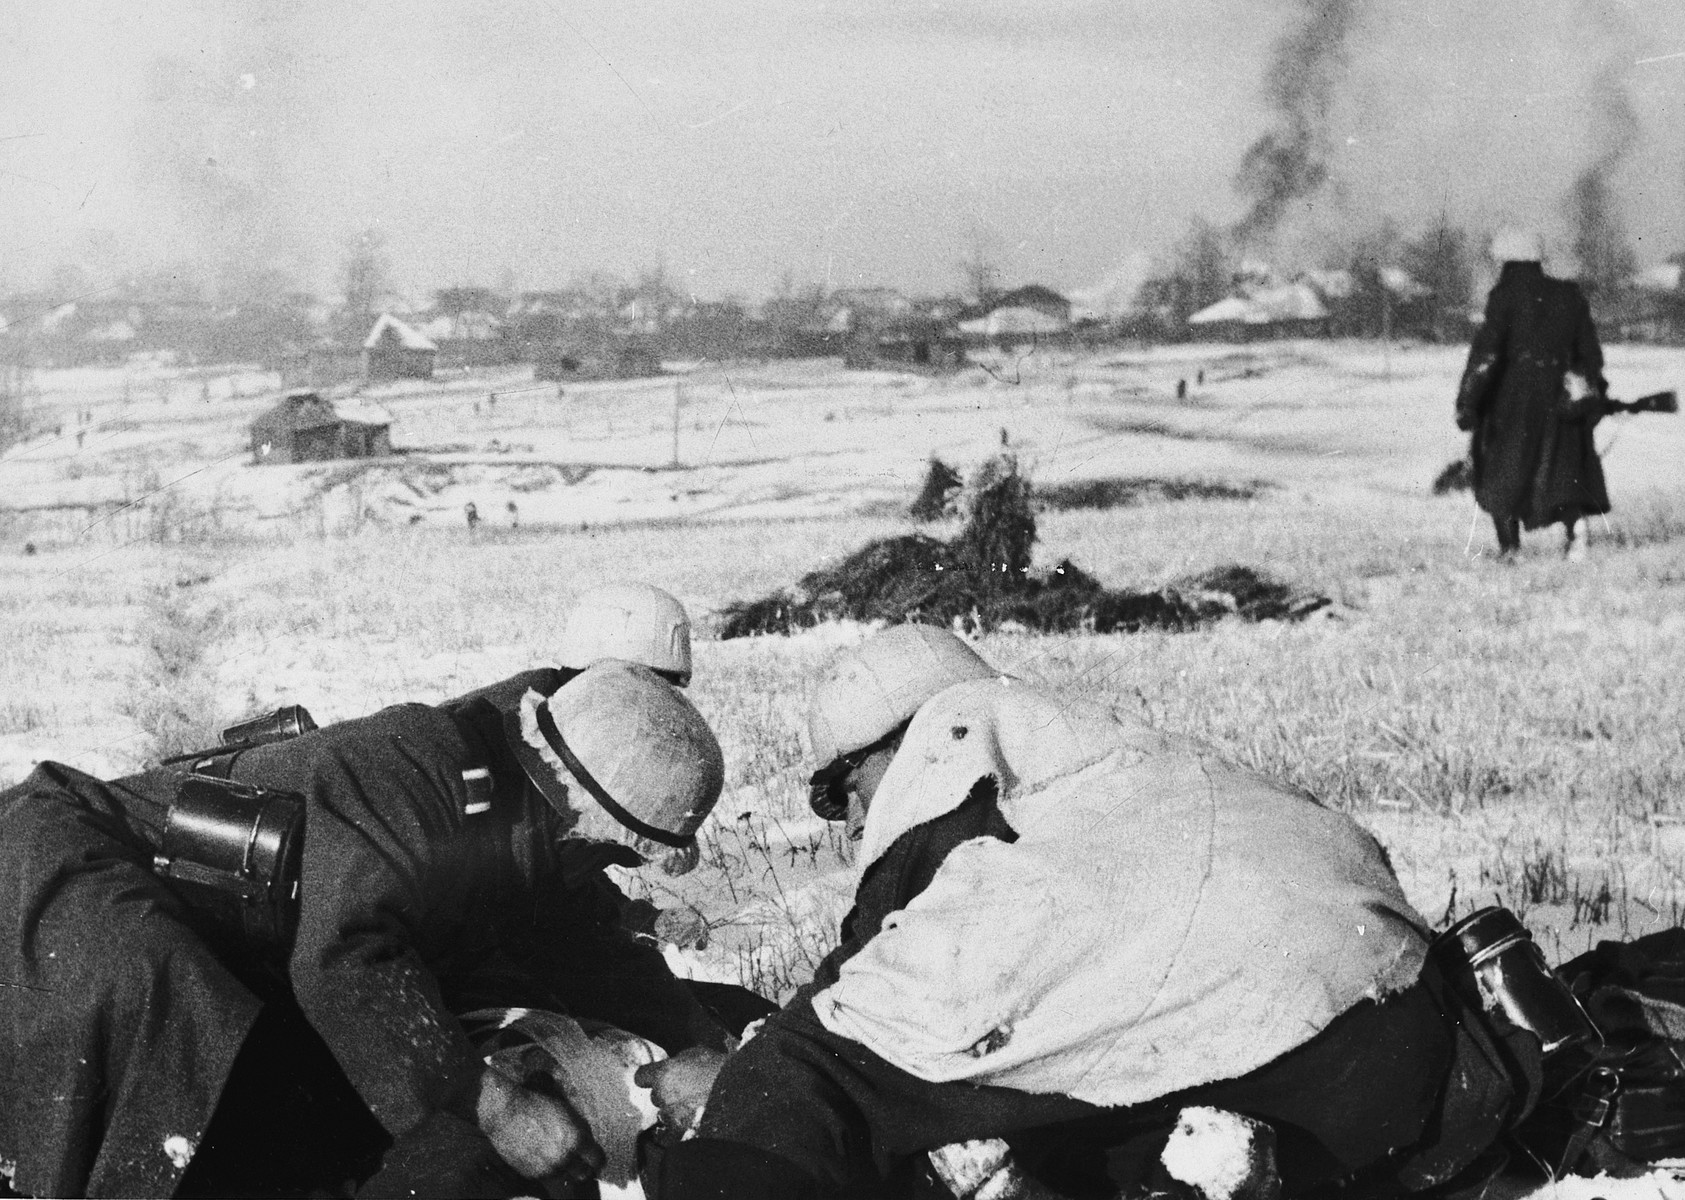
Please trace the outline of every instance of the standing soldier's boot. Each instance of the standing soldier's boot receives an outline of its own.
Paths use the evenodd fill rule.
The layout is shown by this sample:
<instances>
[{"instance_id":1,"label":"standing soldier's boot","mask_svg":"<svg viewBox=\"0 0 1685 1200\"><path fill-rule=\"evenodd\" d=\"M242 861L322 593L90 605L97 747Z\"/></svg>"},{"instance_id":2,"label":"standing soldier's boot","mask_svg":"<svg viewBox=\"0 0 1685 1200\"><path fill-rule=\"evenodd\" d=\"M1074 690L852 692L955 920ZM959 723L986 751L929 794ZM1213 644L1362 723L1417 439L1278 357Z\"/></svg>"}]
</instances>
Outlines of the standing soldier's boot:
<instances>
[{"instance_id":1,"label":"standing soldier's boot","mask_svg":"<svg viewBox=\"0 0 1685 1200\"><path fill-rule=\"evenodd\" d=\"M1512 557L1518 554L1520 549L1520 521L1514 518L1503 518L1494 516L1493 520L1499 545L1499 557Z\"/></svg>"}]
</instances>

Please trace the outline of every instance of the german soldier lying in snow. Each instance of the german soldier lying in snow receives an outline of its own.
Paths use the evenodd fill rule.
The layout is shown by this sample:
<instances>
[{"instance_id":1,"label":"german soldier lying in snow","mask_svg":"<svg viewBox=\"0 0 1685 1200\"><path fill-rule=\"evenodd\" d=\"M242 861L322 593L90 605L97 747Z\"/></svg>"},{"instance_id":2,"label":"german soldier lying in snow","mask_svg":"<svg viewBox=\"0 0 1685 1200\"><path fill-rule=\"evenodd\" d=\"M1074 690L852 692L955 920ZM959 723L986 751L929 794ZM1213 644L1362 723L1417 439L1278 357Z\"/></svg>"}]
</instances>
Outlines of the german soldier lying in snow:
<instances>
[{"instance_id":1,"label":"german soldier lying in snow","mask_svg":"<svg viewBox=\"0 0 1685 1200\"><path fill-rule=\"evenodd\" d=\"M0 797L0 1154L15 1189L28 1195L337 1193L366 1178L369 1194L512 1195L533 1190L530 1179L592 1170L596 1152L565 1103L487 1068L453 1014L493 1005L530 1005L608 1021L674 1051L728 1040L652 948L633 942L593 884L606 864L639 865L652 853L677 870L694 863L694 832L720 795L723 767L717 741L693 706L647 668L610 660L589 668L546 699L532 693L511 713L480 700L453 713L411 704L220 759L172 767L106 783L52 762ZM221 786L207 774L231 780L233 803L261 813L231 871L218 858L228 844L201 801ZM249 870L255 848L273 852L269 879ZM302 824L274 833L292 804L302 809ZM230 895L244 885L265 908Z\"/></svg>"},{"instance_id":2,"label":"german soldier lying in snow","mask_svg":"<svg viewBox=\"0 0 1685 1200\"><path fill-rule=\"evenodd\" d=\"M1180 1112L1200 1106L1243 1114L1272 1128L1285 1193L1415 1191L1459 1179L1529 1106L1537 1089L1539 1042L1490 1019L1427 958L1428 934L1371 835L1303 794L1229 765L1202 748L1123 722L1107 709L989 673L970 651L936 630L895 629L845 654L818 689L814 727L820 757L842 750L843 785L867 804L855 905L816 979L721 1068L693 1138L672 1147L662 1167L661 1198L912 1195L934 1149L980 1139L1005 1139L1023 1175L1068 1196L1110 1196L1151 1179ZM662 1103L666 1081L706 1067L708 1055L694 1052L640 1071Z\"/></svg>"}]
</instances>

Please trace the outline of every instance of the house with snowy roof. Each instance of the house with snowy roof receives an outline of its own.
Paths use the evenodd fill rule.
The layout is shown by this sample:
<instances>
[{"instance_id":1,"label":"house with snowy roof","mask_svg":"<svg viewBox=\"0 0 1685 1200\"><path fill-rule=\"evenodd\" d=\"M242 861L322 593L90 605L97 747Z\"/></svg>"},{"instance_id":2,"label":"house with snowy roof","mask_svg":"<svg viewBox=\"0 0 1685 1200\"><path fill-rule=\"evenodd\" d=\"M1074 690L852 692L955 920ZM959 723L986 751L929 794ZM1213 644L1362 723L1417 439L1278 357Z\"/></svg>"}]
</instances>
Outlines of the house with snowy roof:
<instances>
[{"instance_id":1,"label":"house with snowy roof","mask_svg":"<svg viewBox=\"0 0 1685 1200\"><path fill-rule=\"evenodd\" d=\"M1251 288L1246 293L1229 296L1188 316L1187 323L1202 335L1227 340L1243 340L1258 336L1299 336L1324 334L1330 313L1310 283L1300 282Z\"/></svg>"},{"instance_id":2,"label":"house with snowy roof","mask_svg":"<svg viewBox=\"0 0 1685 1200\"><path fill-rule=\"evenodd\" d=\"M389 313L382 313L363 342L365 375L371 383L399 379L429 379L433 376L438 347L434 342L414 327Z\"/></svg>"}]
</instances>

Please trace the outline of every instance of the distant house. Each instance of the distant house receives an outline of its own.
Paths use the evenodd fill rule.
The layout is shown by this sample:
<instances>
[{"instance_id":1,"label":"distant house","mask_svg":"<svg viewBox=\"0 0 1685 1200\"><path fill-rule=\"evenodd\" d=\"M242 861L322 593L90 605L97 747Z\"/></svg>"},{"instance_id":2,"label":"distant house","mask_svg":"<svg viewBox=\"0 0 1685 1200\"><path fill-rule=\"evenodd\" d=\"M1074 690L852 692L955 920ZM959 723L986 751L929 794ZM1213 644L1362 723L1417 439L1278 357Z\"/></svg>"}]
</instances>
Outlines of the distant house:
<instances>
[{"instance_id":1,"label":"distant house","mask_svg":"<svg viewBox=\"0 0 1685 1200\"><path fill-rule=\"evenodd\" d=\"M1067 298L1041 285L1028 285L1010 291L989 296L984 302L967 307L958 313L958 329L974 343L1004 345L1032 342L1056 342L1066 340L1071 331L1072 304Z\"/></svg>"},{"instance_id":2,"label":"distant house","mask_svg":"<svg viewBox=\"0 0 1685 1200\"><path fill-rule=\"evenodd\" d=\"M438 348L435 343L410 325L388 313L381 313L363 344L365 375L372 382L409 378L428 379L432 377Z\"/></svg>"},{"instance_id":3,"label":"distant house","mask_svg":"<svg viewBox=\"0 0 1685 1200\"><path fill-rule=\"evenodd\" d=\"M491 313L474 309L438 315L414 328L421 336L435 345L440 357L456 365L481 366L508 361L509 356L503 320Z\"/></svg>"},{"instance_id":4,"label":"distant house","mask_svg":"<svg viewBox=\"0 0 1685 1200\"><path fill-rule=\"evenodd\" d=\"M878 327L913 314L913 302L897 290L885 287L861 287L836 290L827 298L821 318L823 329L834 335L848 335L860 330Z\"/></svg>"},{"instance_id":5,"label":"distant house","mask_svg":"<svg viewBox=\"0 0 1685 1200\"><path fill-rule=\"evenodd\" d=\"M1072 318L1072 303L1066 297L1042 285L1030 284L1001 294L995 297L990 305L991 311L1006 308L1022 308L1037 311L1067 326Z\"/></svg>"},{"instance_id":6,"label":"distant house","mask_svg":"<svg viewBox=\"0 0 1685 1200\"><path fill-rule=\"evenodd\" d=\"M925 316L903 316L855 330L846 345L844 355L845 367L857 369L908 368L932 371L957 370L966 364L965 341L959 330L951 321Z\"/></svg>"},{"instance_id":7,"label":"distant house","mask_svg":"<svg viewBox=\"0 0 1685 1200\"><path fill-rule=\"evenodd\" d=\"M964 334L983 342L1014 343L1061 337L1069 332L1069 322L1038 309L1022 306L998 306L985 314L958 322L958 329Z\"/></svg>"},{"instance_id":8,"label":"distant house","mask_svg":"<svg viewBox=\"0 0 1685 1200\"><path fill-rule=\"evenodd\" d=\"M541 381L561 382L637 378L661 375L662 371L660 356L650 344L637 338L580 331L569 338L538 350L534 355L534 379Z\"/></svg>"},{"instance_id":9,"label":"distant house","mask_svg":"<svg viewBox=\"0 0 1685 1200\"><path fill-rule=\"evenodd\" d=\"M1247 340L1261 336L1313 336L1326 334L1330 314L1314 288L1304 281L1277 286L1254 288L1249 294L1229 296L1189 316L1187 323L1204 336L1225 340Z\"/></svg>"},{"instance_id":10,"label":"distant house","mask_svg":"<svg viewBox=\"0 0 1685 1200\"><path fill-rule=\"evenodd\" d=\"M390 432L391 416L376 406L330 402L312 391L289 394L279 404L256 416L250 427L253 460L259 465L384 456L391 454Z\"/></svg>"}]
</instances>

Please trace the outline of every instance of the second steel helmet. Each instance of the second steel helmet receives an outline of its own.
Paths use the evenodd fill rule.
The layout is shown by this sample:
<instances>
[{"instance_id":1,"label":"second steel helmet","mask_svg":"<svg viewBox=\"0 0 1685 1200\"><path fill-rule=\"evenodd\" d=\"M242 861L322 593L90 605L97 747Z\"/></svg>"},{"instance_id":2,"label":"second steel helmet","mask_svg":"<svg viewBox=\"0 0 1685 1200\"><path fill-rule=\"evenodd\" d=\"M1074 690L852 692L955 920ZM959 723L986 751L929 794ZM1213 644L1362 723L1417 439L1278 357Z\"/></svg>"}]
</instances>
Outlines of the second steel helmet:
<instances>
[{"instance_id":1,"label":"second steel helmet","mask_svg":"<svg viewBox=\"0 0 1685 1200\"><path fill-rule=\"evenodd\" d=\"M809 710L809 729L813 752L820 767L881 740L913 716L930 697L956 683L998 675L968 644L949 631L929 625L905 624L886 628L838 655L825 670L815 691Z\"/></svg>"},{"instance_id":2,"label":"second steel helmet","mask_svg":"<svg viewBox=\"0 0 1685 1200\"><path fill-rule=\"evenodd\" d=\"M594 588L580 595L568 613L558 652L558 665L579 671L604 658L615 658L644 665L685 687L692 673L689 618L680 602L667 592L644 583L615 583Z\"/></svg>"},{"instance_id":3,"label":"second steel helmet","mask_svg":"<svg viewBox=\"0 0 1685 1200\"><path fill-rule=\"evenodd\" d=\"M551 696L510 715L512 745L531 779L554 805L563 811L589 802L567 794L565 783L569 777L624 828L644 839L672 847L686 848L719 798L724 780L723 756L717 739L694 704L645 666L618 660L604 660L591 665Z\"/></svg>"}]
</instances>

